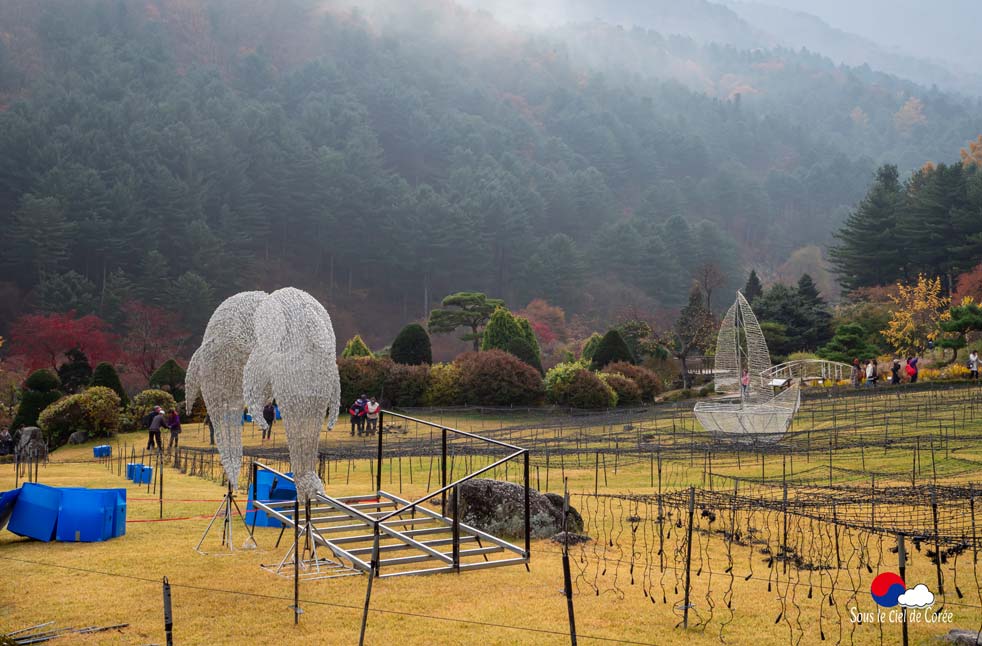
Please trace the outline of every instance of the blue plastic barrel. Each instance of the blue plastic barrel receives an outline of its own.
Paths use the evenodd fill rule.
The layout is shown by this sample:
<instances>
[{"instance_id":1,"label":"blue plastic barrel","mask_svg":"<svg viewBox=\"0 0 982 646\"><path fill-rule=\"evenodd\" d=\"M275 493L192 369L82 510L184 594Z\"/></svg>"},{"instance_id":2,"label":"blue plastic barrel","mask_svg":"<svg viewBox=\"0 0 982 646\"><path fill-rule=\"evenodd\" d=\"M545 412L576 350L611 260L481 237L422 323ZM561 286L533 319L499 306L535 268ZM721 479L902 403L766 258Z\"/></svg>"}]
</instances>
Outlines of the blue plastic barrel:
<instances>
[{"instance_id":1,"label":"blue plastic barrel","mask_svg":"<svg viewBox=\"0 0 982 646\"><path fill-rule=\"evenodd\" d=\"M140 483L143 484L149 484L152 480L153 467L149 466L143 466L142 469Z\"/></svg>"}]
</instances>

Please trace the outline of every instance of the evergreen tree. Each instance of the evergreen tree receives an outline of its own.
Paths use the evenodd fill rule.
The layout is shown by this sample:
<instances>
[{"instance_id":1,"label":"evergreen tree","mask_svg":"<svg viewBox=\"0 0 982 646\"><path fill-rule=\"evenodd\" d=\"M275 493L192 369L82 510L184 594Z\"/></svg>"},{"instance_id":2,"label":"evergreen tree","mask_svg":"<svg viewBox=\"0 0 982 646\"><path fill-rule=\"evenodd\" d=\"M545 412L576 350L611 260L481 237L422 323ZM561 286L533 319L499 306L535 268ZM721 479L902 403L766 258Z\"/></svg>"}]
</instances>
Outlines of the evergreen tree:
<instances>
[{"instance_id":1,"label":"evergreen tree","mask_svg":"<svg viewBox=\"0 0 982 646\"><path fill-rule=\"evenodd\" d=\"M174 359L168 359L155 370L150 377L149 382L150 387L160 389L170 393L178 403L185 400L185 392L184 388L186 373Z\"/></svg>"},{"instance_id":2,"label":"evergreen tree","mask_svg":"<svg viewBox=\"0 0 982 646\"><path fill-rule=\"evenodd\" d=\"M525 338L523 331L515 317L505 308L499 307L492 314L484 331L482 338L481 350L499 349L507 351L508 343L515 338Z\"/></svg>"},{"instance_id":3,"label":"evergreen tree","mask_svg":"<svg viewBox=\"0 0 982 646\"><path fill-rule=\"evenodd\" d=\"M818 350L817 354L824 359L851 364L855 358L866 360L876 357L878 353L877 348L867 342L868 332L859 324L852 323L842 325L837 328L833 337L823 346Z\"/></svg>"},{"instance_id":4,"label":"evergreen tree","mask_svg":"<svg viewBox=\"0 0 982 646\"><path fill-rule=\"evenodd\" d=\"M357 334L349 340L342 352L342 358L370 357L374 356L370 349L360 336Z\"/></svg>"},{"instance_id":5,"label":"evergreen tree","mask_svg":"<svg viewBox=\"0 0 982 646\"><path fill-rule=\"evenodd\" d=\"M58 374L63 390L70 394L79 392L90 384L93 372L91 366L85 353L79 348L73 348L65 353L67 360L58 367Z\"/></svg>"},{"instance_id":6,"label":"evergreen tree","mask_svg":"<svg viewBox=\"0 0 982 646\"><path fill-rule=\"evenodd\" d=\"M743 290L743 294L747 301L752 305L754 300L763 293L763 286L756 273L755 269L752 269Z\"/></svg>"},{"instance_id":7,"label":"evergreen tree","mask_svg":"<svg viewBox=\"0 0 982 646\"><path fill-rule=\"evenodd\" d=\"M36 426L38 417L45 408L62 397L64 393L59 389L61 385L60 380L54 372L46 369L42 369L34 372L25 380L20 402L15 416L10 427L16 429L26 426Z\"/></svg>"},{"instance_id":8,"label":"evergreen tree","mask_svg":"<svg viewBox=\"0 0 982 646\"><path fill-rule=\"evenodd\" d=\"M585 341L581 354L581 359L591 362L601 341L603 336L596 332L595 332Z\"/></svg>"},{"instance_id":9,"label":"evergreen tree","mask_svg":"<svg viewBox=\"0 0 982 646\"><path fill-rule=\"evenodd\" d=\"M865 286L874 286L888 284L902 275L903 270L911 255L910 250L902 240L897 227L903 201L903 193L896 165L884 165L879 168L873 184L857 209L850 214L842 228L833 235L838 242L830 250L830 256L841 283L848 291Z\"/></svg>"},{"instance_id":10,"label":"evergreen tree","mask_svg":"<svg viewBox=\"0 0 982 646\"><path fill-rule=\"evenodd\" d=\"M806 348L814 350L823 345L833 336L832 327L832 316L827 303L820 294L813 280L809 274L805 273L800 277L797 287L797 294L807 312L810 323L803 340Z\"/></svg>"},{"instance_id":11,"label":"evergreen tree","mask_svg":"<svg viewBox=\"0 0 982 646\"><path fill-rule=\"evenodd\" d=\"M525 363L535 368L541 374L545 374L539 357L525 339L521 337L514 337L508 341L505 351L513 355L521 360Z\"/></svg>"},{"instance_id":12,"label":"evergreen tree","mask_svg":"<svg viewBox=\"0 0 982 646\"><path fill-rule=\"evenodd\" d=\"M480 349L482 329L488 322L493 312L500 307L504 307L504 300L488 298L486 294L475 292L459 292L445 297L442 302L443 309L436 309L431 312L427 327L431 333L451 333L459 327L468 327L472 331L459 338L473 343L473 349L476 353Z\"/></svg>"},{"instance_id":13,"label":"evergreen tree","mask_svg":"<svg viewBox=\"0 0 982 646\"><path fill-rule=\"evenodd\" d=\"M537 338L529 320L523 317L515 315L514 317L520 328L522 333L522 337L530 347L537 358L541 359L541 349Z\"/></svg>"},{"instance_id":14,"label":"evergreen tree","mask_svg":"<svg viewBox=\"0 0 982 646\"><path fill-rule=\"evenodd\" d=\"M34 306L38 311L46 313L57 313L73 311L80 315L95 313L97 303L95 294L96 288L92 282L77 272L71 270L61 274L46 274L35 288L33 295Z\"/></svg>"},{"instance_id":15,"label":"evergreen tree","mask_svg":"<svg viewBox=\"0 0 982 646\"><path fill-rule=\"evenodd\" d=\"M635 363L635 359L621 334L615 329L611 329L603 336L591 358L591 365L594 370L601 370L610 363L622 361L630 363Z\"/></svg>"},{"instance_id":16,"label":"evergreen tree","mask_svg":"<svg viewBox=\"0 0 982 646\"><path fill-rule=\"evenodd\" d=\"M953 362L957 357L958 350L968 345L968 336L970 332L982 331L982 306L972 301L967 303L949 308L950 318L940 323L941 330L948 334L937 341L940 347L954 350L949 363Z\"/></svg>"},{"instance_id":17,"label":"evergreen tree","mask_svg":"<svg viewBox=\"0 0 982 646\"><path fill-rule=\"evenodd\" d=\"M415 322L404 327L395 338L391 346L390 357L395 363L409 365L432 364L432 352L430 339L424 328Z\"/></svg>"},{"instance_id":18,"label":"evergreen tree","mask_svg":"<svg viewBox=\"0 0 982 646\"><path fill-rule=\"evenodd\" d=\"M120 398L122 408L126 408L129 402L129 398L123 388L117 372L114 366L107 362L101 362L96 367L92 374L91 386L100 386L109 388L115 392Z\"/></svg>"}]
</instances>

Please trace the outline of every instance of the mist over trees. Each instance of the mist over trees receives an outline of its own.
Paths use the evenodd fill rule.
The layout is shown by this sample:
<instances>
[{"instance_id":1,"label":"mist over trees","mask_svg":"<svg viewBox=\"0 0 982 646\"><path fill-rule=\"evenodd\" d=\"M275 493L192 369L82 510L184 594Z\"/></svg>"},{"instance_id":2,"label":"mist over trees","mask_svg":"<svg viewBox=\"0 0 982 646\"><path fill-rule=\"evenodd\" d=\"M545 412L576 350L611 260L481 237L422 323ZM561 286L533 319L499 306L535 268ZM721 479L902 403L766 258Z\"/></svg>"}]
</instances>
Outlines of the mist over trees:
<instances>
[{"instance_id":1,"label":"mist over trees","mask_svg":"<svg viewBox=\"0 0 982 646\"><path fill-rule=\"evenodd\" d=\"M963 100L866 69L840 67L815 54L785 50L746 50L593 21L530 34L449 2L377 3L352 10L349 3L291 0L271 6L253 0L76 2L12 0L0 6L0 23L12 26L0 52L0 226L3 238L0 333L21 313L75 310L123 326L129 302L171 310L190 334L200 334L212 306L234 291L294 283L328 302L342 338L360 331L374 348L387 343L408 320L422 320L449 293L478 290L517 307L539 297L585 317L610 321L622 308L679 309L708 263L723 278L714 307L742 285L751 264L765 273L804 245L824 242L863 195L879 158L915 165L942 146L953 151L982 128Z\"/></svg>"}]
</instances>

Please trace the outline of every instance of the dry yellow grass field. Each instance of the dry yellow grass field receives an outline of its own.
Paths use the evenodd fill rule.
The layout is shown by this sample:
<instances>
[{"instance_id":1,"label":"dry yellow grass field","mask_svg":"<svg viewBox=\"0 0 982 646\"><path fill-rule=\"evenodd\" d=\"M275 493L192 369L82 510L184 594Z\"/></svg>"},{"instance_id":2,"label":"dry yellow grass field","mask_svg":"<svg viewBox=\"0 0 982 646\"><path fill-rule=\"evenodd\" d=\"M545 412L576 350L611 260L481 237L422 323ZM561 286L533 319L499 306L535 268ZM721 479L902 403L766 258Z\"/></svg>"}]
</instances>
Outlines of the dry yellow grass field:
<instances>
[{"instance_id":1,"label":"dry yellow grass field","mask_svg":"<svg viewBox=\"0 0 982 646\"><path fill-rule=\"evenodd\" d=\"M224 556L204 556L193 549L224 494L220 484L166 467L163 516L168 520L158 522L158 499L93 459L90 444L59 449L40 471L40 482L57 486L124 487L129 491L127 536L102 543L41 543L0 532L0 633L51 620L62 626L130 624L118 631L62 639L77 644L164 644L161 580L166 575L173 587L175 644L315 643L356 644L367 579L360 576L300 583L302 615L294 626L293 581L260 569L260 564L277 563L287 551L287 541L274 549L279 529L257 528L258 548ZM606 554L602 544L570 549L574 562L576 623L581 643L719 644L721 631L728 644L821 643L820 630L828 643L899 644L900 625L850 622L847 608L875 611L868 586L876 571L839 571L835 608L823 607L824 574L777 567L769 570L762 555L744 547L735 548L731 613L724 601L731 577L719 566L727 562L725 540L697 534L700 571L693 573L693 617L712 618L695 629L679 629L681 596L678 554L666 556L667 571L650 574L651 599L642 592L644 575L636 569L633 586L630 559L621 552ZM532 543L531 572L520 566L452 574L375 580L366 640L370 644L569 644L560 547L546 540ZM978 629L982 616L975 566L970 553L957 561L961 598L948 591L946 609L952 612L952 624L911 624L911 644L930 643L953 626ZM598 476L600 493L653 493L649 460L625 458ZM331 495L364 494L373 488L368 461L332 461ZM837 466L865 464L870 470L891 468L910 459L898 451L844 449L835 456ZM674 489L689 483L706 488L704 456L666 461L663 473ZM402 491L408 496L423 494L429 468L429 456L403 459ZM572 492L592 493L598 475L591 461L564 463ZM753 457L715 456L713 474L761 473ZM906 581L933 583L935 572L927 557L912 558ZM896 570L891 540L873 541L879 568ZM324 435L324 449L364 442L341 428ZM468 430L488 430L497 424L463 417L442 420ZM765 478L779 477L789 464L771 455L764 463ZM208 442L199 426L187 425L184 444L203 446ZM383 487L398 492L397 461L383 470ZM0 464L0 491L14 487L14 467ZM794 472L817 468L816 458L795 457ZM120 437L126 445L142 445L146 435L138 433ZM562 491L558 470L553 462L549 490ZM593 520L610 524L603 532L625 531L626 521ZM245 445L260 445L259 437L246 426ZM944 564L946 581L953 580L955 563ZM961 457L978 458L978 451L966 448ZM236 543L245 537L241 525L236 527ZM534 464L542 466L542 455L534 455ZM675 534L666 549L679 543Z\"/></svg>"}]
</instances>

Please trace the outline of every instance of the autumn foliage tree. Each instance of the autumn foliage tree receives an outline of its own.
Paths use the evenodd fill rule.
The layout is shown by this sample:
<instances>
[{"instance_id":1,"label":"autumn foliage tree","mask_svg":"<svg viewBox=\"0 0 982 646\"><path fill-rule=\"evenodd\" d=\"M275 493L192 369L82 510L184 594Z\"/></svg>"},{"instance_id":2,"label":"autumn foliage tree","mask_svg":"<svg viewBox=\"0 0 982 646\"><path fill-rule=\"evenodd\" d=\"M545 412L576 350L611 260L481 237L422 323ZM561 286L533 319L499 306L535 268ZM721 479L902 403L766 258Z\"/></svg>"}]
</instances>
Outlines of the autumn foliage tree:
<instances>
[{"instance_id":1,"label":"autumn foliage tree","mask_svg":"<svg viewBox=\"0 0 982 646\"><path fill-rule=\"evenodd\" d=\"M683 387L687 388L691 387L692 380L687 365L687 360L691 353L705 347L711 342L715 328L715 322L711 314L704 304L701 292L698 286L694 285L691 291L688 304L682 309L678 318L673 326L662 338L662 344L680 362L682 370Z\"/></svg>"},{"instance_id":2,"label":"autumn foliage tree","mask_svg":"<svg viewBox=\"0 0 982 646\"><path fill-rule=\"evenodd\" d=\"M114 336L105 321L94 315L88 315L77 318L74 311L64 313L24 315L12 324L10 333L11 341L10 354L23 357L27 368L32 371L47 366L56 371L66 352L75 349L81 350L92 361L112 361L117 355Z\"/></svg>"},{"instance_id":3,"label":"autumn foliage tree","mask_svg":"<svg viewBox=\"0 0 982 646\"><path fill-rule=\"evenodd\" d=\"M123 352L127 363L132 366L149 381L154 372L169 358L179 356L189 335L180 325L176 313L137 301L129 301L122 306L125 318L125 332L122 342Z\"/></svg>"},{"instance_id":4,"label":"autumn foliage tree","mask_svg":"<svg viewBox=\"0 0 982 646\"><path fill-rule=\"evenodd\" d=\"M930 278L920 274L915 282L909 284L897 283L898 294L890 297L894 305L893 315L887 326L881 333L890 345L899 353L915 355L922 353L927 347L929 341L933 341L939 336L941 323L951 317L947 309L950 299L942 295L942 283L940 277Z\"/></svg>"}]
</instances>

